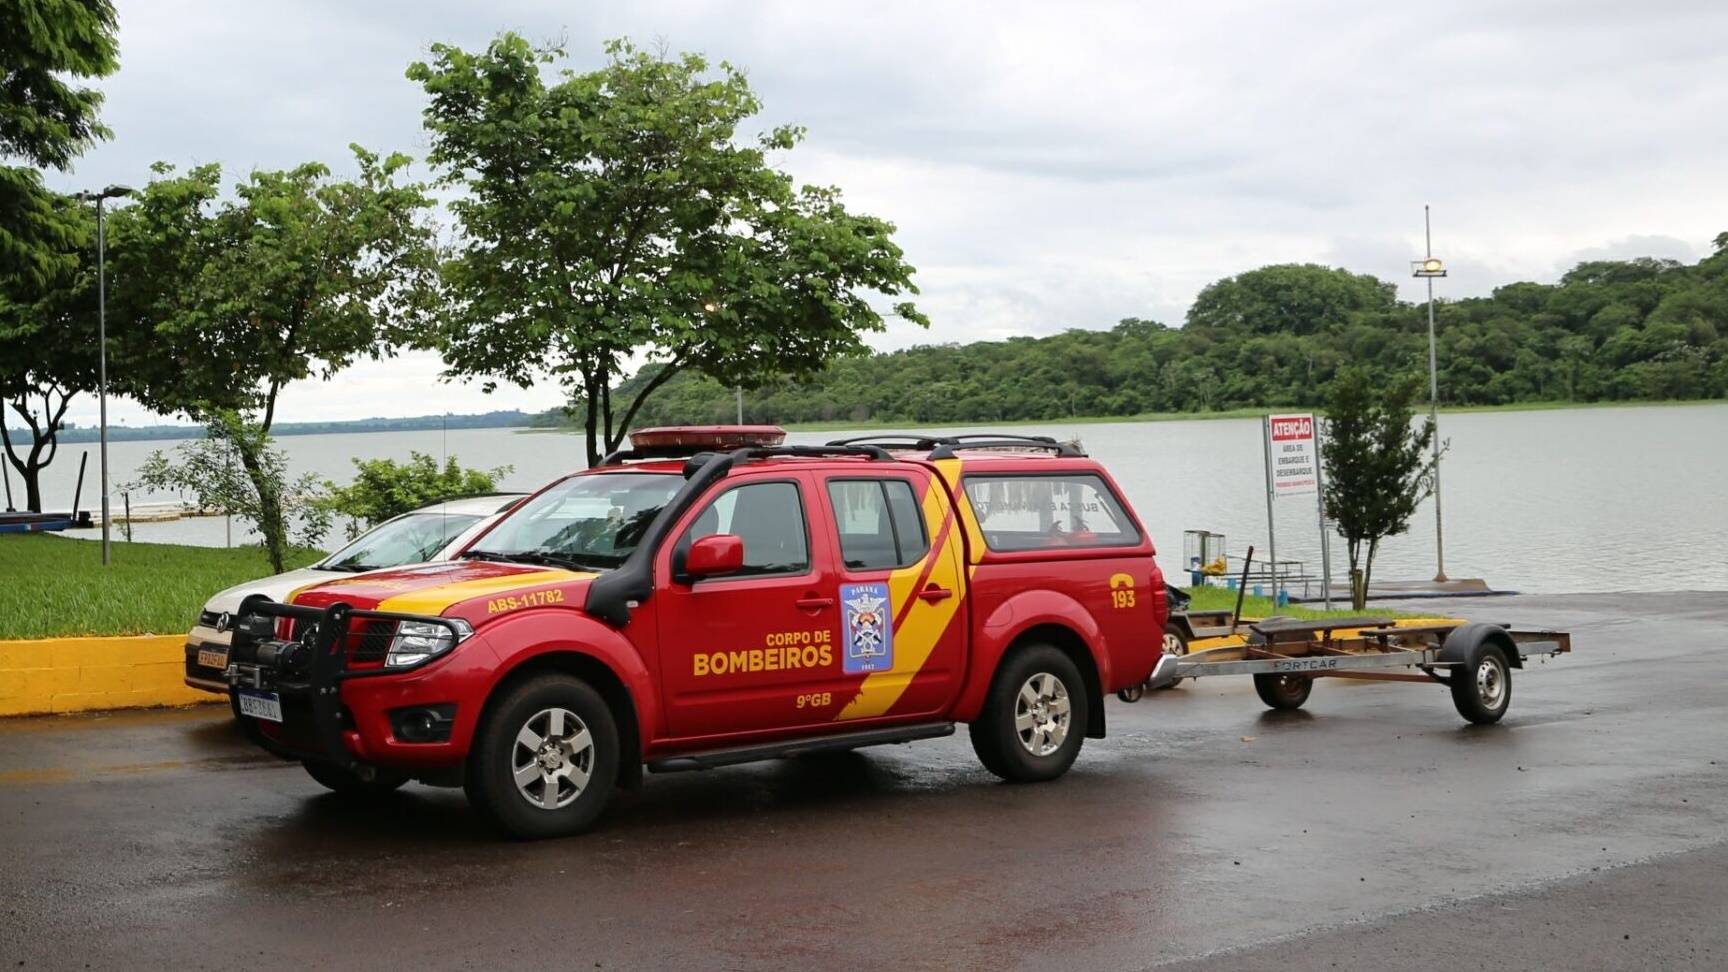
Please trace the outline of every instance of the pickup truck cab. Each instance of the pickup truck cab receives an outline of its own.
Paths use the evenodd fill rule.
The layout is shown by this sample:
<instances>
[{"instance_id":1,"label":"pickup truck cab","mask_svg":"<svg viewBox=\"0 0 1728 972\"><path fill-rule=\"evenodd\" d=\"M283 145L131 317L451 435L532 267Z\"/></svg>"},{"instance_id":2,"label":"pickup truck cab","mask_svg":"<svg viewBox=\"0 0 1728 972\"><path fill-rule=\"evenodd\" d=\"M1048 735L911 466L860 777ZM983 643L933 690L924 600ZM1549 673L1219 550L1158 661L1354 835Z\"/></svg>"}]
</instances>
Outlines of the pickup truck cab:
<instances>
[{"instance_id":1,"label":"pickup truck cab","mask_svg":"<svg viewBox=\"0 0 1728 972\"><path fill-rule=\"evenodd\" d=\"M386 791L409 779L464 787L472 803L510 833L531 838L575 833L592 825L617 787L638 785L643 768L663 772L946 735L962 722L983 765L1008 781L1050 780L1068 770L1086 738L1105 734L1104 697L1121 689L1170 681L1176 659L1161 656L1167 598L1150 539L1106 471L1075 447L1033 437L881 437L816 446L783 446L781 429L749 426L638 431L630 449L541 489L472 541L456 560L333 580L295 592L288 604L252 600L242 607L227 677L252 738L340 792Z\"/></svg>"}]
</instances>

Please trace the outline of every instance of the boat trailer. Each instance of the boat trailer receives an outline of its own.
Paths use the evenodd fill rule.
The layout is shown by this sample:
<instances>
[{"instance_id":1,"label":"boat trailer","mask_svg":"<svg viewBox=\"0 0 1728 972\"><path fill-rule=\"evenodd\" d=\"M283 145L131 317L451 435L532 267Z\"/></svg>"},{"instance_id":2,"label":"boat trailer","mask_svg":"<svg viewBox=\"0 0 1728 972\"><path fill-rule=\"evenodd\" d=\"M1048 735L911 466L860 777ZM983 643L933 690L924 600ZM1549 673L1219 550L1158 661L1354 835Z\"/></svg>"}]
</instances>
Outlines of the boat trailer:
<instances>
[{"instance_id":1,"label":"boat trailer","mask_svg":"<svg viewBox=\"0 0 1728 972\"><path fill-rule=\"evenodd\" d=\"M1275 710L1295 710L1305 703L1317 678L1426 682L1449 687L1457 711L1469 722L1486 725L1498 722L1510 705L1512 670L1524 668L1526 660L1570 652L1570 635L1564 632L1545 630L1516 631L1509 626L1449 619L1401 619L1368 616L1316 620L1277 618L1239 623L1232 612L1199 612L1174 616L1171 623L1183 633L1180 639L1165 638L1167 652L1173 640L1180 643L1176 665L1160 667L1160 677L1117 693L1123 701L1138 701L1146 692L1176 684L1183 679L1228 675L1252 675L1259 698Z\"/></svg>"}]
</instances>

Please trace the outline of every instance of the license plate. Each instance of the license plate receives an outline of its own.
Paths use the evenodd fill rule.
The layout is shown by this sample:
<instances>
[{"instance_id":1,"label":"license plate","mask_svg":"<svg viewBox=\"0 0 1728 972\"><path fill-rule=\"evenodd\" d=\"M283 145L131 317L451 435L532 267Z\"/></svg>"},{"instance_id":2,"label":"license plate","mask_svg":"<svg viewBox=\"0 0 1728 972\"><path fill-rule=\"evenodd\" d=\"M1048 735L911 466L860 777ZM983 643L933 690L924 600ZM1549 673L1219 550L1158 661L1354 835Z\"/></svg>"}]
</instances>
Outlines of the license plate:
<instances>
[{"instance_id":1,"label":"license plate","mask_svg":"<svg viewBox=\"0 0 1728 972\"><path fill-rule=\"evenodd\" d=\"M273 692L249 689L238 690L238 702L240 714L280 724L283 720L279 695Z\"/></svg>"},{"instance_id":2,"label":"license plate","mask_svg":"<svg viewBox=\"0 0 1728 972\"><path fill-rule=\"evenodd\" d=\"M228 649L224 647L216 647L214 648L200 648L197 654L197 664L202 667L225 670L228 662Z\"/></svg>"}]
</instances>

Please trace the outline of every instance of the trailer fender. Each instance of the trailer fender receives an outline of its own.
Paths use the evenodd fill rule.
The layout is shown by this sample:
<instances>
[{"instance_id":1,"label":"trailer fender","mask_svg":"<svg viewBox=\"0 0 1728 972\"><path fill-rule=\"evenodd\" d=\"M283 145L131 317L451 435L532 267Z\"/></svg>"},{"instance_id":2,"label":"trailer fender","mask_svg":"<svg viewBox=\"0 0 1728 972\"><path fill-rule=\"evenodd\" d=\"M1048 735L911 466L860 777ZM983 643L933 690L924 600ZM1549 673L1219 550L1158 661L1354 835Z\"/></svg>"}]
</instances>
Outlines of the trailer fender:
<instances>
[{"instance_id":1,"label":"trailer fender","mask_svg":"<svg viewBox=\"0 0 1728 972\"><path fill-rule=\"evenodd\" d=\"M1457 628L1448 633L1443 642L1439 660L1473 669L1483 648L1488 645L1495 645L1501 648L1510 667L1523 668L1522 659L1514 641L1502 625L1486 623L1470 623Z\"/></svg>"}]
</instances>

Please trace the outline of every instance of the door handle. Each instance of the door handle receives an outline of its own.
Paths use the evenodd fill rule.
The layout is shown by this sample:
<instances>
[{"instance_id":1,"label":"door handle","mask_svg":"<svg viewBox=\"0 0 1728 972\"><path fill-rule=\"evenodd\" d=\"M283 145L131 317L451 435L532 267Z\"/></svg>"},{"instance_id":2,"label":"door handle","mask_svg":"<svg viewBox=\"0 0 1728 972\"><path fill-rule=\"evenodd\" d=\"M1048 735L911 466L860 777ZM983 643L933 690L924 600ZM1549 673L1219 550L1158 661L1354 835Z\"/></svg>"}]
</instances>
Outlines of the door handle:
<instances>
[{"instance_id":1,"label":"door handle","mask_svg":"<svg viewBox=\"0 0 1728 972\"><path fill-rule=\"evenodd\" d=\"M928 603L936 603L953 596L953 591L932 584L927 586L917 596Z\"/></svg>"},{"instance_id":2,"label":"door handle","mask_svg":"<svg viewBox=\"0 0 1728 972\"><path fill-rule=\"evenodd\" d=\"M834 604L834 598L828 597L807 596L795 601L795 605L802 610L818 610L830 607Z\"/></svg>"}]
</instances>

